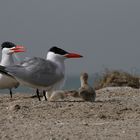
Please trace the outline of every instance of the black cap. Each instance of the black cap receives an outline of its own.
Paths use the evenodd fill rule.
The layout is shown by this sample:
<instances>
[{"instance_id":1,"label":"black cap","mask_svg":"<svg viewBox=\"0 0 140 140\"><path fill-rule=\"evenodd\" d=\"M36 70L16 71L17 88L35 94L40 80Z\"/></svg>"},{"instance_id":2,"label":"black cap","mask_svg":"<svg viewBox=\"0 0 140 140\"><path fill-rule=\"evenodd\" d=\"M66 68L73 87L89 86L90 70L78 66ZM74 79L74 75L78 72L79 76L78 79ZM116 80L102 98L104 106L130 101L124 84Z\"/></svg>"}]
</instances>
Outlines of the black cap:
<instances>
[{"instance_id":1,"label":"black cap","mask_svg":"<svg viewBox=\"0 0 140 140\"><path fill-rule=\"evenodd\" d=\"M14 43L6 41L7 42L3 42L1 45L2 50L4 48L11 48L16 46Z\"/></svg>"},{"instance_id":2,"label":"black cap","mask_svg":"<svg viewBox=\"0 0 140 140\"><path fill-rule=\"evenodd\" d=\"M52 47L51 47L49 51L54 52L56 54L64 55L69 53L68 52L62 49L55 46L54 46Z\"/></svg>"}]
</instances>

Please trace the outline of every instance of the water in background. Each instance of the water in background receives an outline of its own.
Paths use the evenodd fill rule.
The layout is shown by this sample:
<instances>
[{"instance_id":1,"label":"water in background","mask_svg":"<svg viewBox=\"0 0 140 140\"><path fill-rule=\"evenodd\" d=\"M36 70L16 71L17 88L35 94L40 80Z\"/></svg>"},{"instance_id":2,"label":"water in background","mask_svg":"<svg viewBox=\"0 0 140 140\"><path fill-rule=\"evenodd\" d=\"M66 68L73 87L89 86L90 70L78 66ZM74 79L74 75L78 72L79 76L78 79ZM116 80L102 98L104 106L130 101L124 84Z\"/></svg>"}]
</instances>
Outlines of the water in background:
<instances>
[{"instance_id":1,"label":"water in background","mask_svg":"<svg viewBox=\"0 0 140 140\"><path fill-rule=\"evenodd\" d=\"M78 89L80 86L80 79L79 75L75 75L77 76L67 76L67 79L64 87L62 88L68 90L74 89ZM20 86L16 89L13 89L13 93L18 92L30 94L34 94L35 93L35 89L30 88L28 87ZM94 77L92 76L90 76L89 79L89 83L92 87L93 85ZM4 90L0 90L0 93L8 93L9 95L9 90L7 89L2 89Z\"/></svg>"}]
</instances>

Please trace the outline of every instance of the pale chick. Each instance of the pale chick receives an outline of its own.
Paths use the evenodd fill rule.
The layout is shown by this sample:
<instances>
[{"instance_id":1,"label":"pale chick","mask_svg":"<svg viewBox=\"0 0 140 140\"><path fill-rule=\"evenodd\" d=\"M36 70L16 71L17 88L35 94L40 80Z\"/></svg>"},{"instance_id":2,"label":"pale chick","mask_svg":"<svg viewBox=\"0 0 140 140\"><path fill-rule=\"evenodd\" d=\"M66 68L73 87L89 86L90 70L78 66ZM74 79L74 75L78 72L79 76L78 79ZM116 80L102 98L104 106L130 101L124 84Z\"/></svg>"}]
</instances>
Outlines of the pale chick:
<instances>
[{"instance_id":1,"label":"pale chick","mask_svg":"<svg viewBox=\"0 0 140 140\"><path fill-rule=\"evenodd\" d=\"M61 90L57 90L52 92L50 97L47 98L48 101L57 101L61 99L63 99L67 97L65 91Z\"/></svg>"},{"instance_id":2,"label":"pale chick","mask_svg":"<svg viewBox=\"0 0 140 140\"><path fill-rule=\"evenodd\" d=\"M50 97L46 99L48 99L48 101L55 101L62 100L68 97L69 96L78 97L80 97L76 95L78 95L78 92L75 90L71 90L67 91L63 90L55 90L57 91L53 91Z\"/></svg>"}]
</instances>

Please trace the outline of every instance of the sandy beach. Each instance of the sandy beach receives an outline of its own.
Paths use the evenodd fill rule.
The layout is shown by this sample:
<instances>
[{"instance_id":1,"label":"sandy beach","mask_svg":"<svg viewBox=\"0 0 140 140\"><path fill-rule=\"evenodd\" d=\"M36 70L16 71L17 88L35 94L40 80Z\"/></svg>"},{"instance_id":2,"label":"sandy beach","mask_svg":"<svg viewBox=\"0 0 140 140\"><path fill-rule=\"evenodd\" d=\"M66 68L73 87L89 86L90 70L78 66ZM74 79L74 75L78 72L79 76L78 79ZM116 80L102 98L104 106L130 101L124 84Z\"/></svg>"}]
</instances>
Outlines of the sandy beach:
<instances>
[{"instance_id":1,"label":"sandy beach","mask_svg":"<svg viewBox=\"0 0 140 140\"><path fill-rule=\"evenodd\" d=\"M9 99L9 94L0 95L0 139L3 140L66 140L97 140L113 140L111 139L120 140L140 140L140 90L126 87L123 88L117 87L113 88L106 88L96 91L97 94L96 101L92 103L90 102L84 102L80 99L70 97L58 102L38 101L37 97L32 99L30 95L18 93L14 94L13 99Z\"/></svg>"}]
</instances>

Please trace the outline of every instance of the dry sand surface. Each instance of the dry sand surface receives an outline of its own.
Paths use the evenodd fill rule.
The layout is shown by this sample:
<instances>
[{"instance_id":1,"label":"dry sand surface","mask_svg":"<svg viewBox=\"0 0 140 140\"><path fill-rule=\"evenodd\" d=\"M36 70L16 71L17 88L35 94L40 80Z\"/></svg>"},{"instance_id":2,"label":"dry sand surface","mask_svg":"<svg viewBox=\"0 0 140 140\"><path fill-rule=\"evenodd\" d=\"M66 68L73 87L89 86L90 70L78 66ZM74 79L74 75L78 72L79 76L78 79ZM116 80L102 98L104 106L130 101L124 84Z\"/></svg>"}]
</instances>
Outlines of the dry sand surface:
<instances>
[{"instance_id":1,"label":"dry sand surface","mask_svg":"<svg viewBox=\"0 0 140 140\"><path fill-rule=\"evenodd\" d=\"M36 98L31 98L30 95L20 94L14 94L13 99L9 99L9 94L0 96L0 140L140 140L140 90L136 89L128 88L121 88L118 87L114 88L108 88L102 89L97 91L97 95L96 102L92 103L90 102L84 102L79 99L75 98L67 98L63 101L55 102L40 101Z\"/></svg>"}]
</instances>

